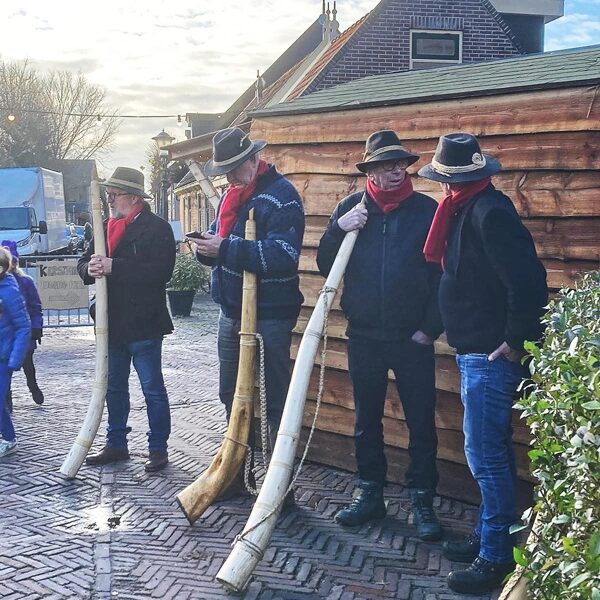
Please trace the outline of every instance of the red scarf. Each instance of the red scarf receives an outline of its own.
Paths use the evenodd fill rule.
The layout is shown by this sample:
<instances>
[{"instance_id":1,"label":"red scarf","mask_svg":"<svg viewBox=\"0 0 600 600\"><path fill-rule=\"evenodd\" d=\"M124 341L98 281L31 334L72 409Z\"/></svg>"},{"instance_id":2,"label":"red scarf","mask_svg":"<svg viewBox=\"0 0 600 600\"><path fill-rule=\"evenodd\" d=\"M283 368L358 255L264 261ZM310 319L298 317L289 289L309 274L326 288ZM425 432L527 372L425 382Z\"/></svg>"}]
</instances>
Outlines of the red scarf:
<instances>
[{"instance_id":1,"label":"red scarf","mask_svg":"<svg viewBox=\"0 0 600 600\"><path fill-rule=\"evenodd\" d=\"M227 238L232 230L241 207L253 194L257 184L258 178L269 170L269 165L265 160L260 160L257 173L252 182L245 186L236 187L229 185L225 192L219 214L219 226L218 235L222 238Z\"/></svg>"},{"instance_id":2,"label":"red scarf","mask_svg":"<svg viewBox=\"0 0 600 600\"><path fill-rule=\"evenodd\" d=\"M107 225L107 238L108 256L111 257L114 251L118 246L125 234L127 226L132 223L137 216L143 210L144 206L142 204L131 213L131 214L126 217L120 218L110 218Z\"/></svg>"},{"instance_id":3,"label":"red scarf","mask_svg":"<svg viewBox=\"0 0 600 600\"><path fill-rule=\"evenodd\" d=\"M368 179L366 188L368 194L379 208L386 214L396 209L401 202L405 200L413 194L413 185L410 176L407 174L400 187L390 190L384 190Z\"/></svg>"},{"instance_id":4,"label":"red scarf","mask_svg":"<svg viewBox=\"0 0 600 600\"><path fill-rule=\"evenodd\" d=\"M442 263L442 259L446 249L448 236L451 222L456 213L463 207L477 194L484 190L491 182L491 177L476 181L457 184L453 184L453 189L443 198L439 204L427 237L423 252L427 262Z\"/></svg>"}]
</instances>

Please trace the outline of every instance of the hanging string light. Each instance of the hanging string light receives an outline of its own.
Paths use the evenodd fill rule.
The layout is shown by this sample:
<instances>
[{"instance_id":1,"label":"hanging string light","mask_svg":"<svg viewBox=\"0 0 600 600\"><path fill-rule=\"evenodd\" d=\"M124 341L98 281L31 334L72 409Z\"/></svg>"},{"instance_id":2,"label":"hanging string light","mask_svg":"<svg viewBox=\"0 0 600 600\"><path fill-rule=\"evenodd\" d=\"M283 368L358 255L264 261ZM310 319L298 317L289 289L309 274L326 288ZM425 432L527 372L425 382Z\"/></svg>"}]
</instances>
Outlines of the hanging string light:
<instances>
[{"instance_id":1,"label":"hanging string light","mask_svg":"<svg viewBox=\"0 0 600 600\"><path fill-rule=\"evenodd\" d=\"M95 117L97 126L102 125L103 116L95 113L64 112L47 110L19 109L18 111L14 111L6 107L0 107L0 111L4 112L8 112L6 119L12 123L16 121L19 113L35 114L42 115L59 115L65 117ZM104 118L109 117L114 117L120 119L166 119L171 118L176 119L177 126L183 126L183 119L181 114L142 114L138 115L128 114L121 115L116 113L115 115L104 115Z\"/></svg>"}]
</instances>

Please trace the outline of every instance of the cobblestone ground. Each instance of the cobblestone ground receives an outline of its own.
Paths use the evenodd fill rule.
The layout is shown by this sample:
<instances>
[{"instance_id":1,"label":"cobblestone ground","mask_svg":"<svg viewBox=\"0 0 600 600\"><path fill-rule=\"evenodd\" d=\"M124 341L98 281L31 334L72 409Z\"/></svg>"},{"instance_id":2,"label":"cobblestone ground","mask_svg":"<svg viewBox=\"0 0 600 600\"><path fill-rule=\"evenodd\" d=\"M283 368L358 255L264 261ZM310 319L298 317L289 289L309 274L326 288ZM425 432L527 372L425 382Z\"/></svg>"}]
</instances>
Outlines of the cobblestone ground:
<instances>
[{"instance_id":1,"label":"cobblestone ground","mask_svg":"<svg viewBox=\"0 0 600 600\"><path fill-rule=\"evenodd\" d=\"M197 599L232 598L213 579L251 511L251 498L231 501L209 508L202 519L191 527L176 505L174 496L206 468L219 445L224 431L224 413L217 398L216 309L204 296L197 301L191 318L176 320L176 334L167 337L164 349L164 372L172 406L173 432L170 442L170 466L152 476L144 472L147 419L139 385L132 375L131 461L99 469L83 466L76 481L64 481L58 470L79 429L89 401L94 367L94 341L91 327L48 329L36 357L39 379L47 398L42 408L32 403L20 372L14 379L14 418L19 438L19 452L0 461L0 597L7 600L47 598L133 599L154 598ZM293 600L297 599L364 600L387 598L422 600L450 600L458 597L448 592L444 580L452 565L442 557L439 544L425 544L416 539L407 509L409 499L400 486L388 486L389 516L380 522L349 532L332 523L332 515L347 501L354 486L354 475L310 463L302 470L297 491L298 507L281 517L268 550L245 594L239 595L246 600ZM437 507L442 522L453 537L468 532L475 516L475 508L440 497ZM103 445L103 424L94 448Z\"/></svg>"}]
</instances>

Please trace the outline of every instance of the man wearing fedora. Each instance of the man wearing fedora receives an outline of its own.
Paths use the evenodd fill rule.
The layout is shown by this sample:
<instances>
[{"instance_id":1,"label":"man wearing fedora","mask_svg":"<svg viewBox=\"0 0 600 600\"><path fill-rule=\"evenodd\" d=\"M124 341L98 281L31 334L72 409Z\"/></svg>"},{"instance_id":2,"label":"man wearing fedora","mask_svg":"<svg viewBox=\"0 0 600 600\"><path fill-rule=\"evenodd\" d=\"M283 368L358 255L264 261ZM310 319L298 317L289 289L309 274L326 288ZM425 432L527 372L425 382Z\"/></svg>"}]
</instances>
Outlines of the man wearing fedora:
<instances>
[{"instance_id":1,"label":"man wearing fedora","mask_svg":"<svg viewBox=\"0 0 600 600\"><path fill-rule=\"evenodd\" d=\"M229 184L221 199L215 220L201 238L189 238L195 244L198 260L213 267L211 296L221 307L218 331L218 352L220 367L219 394L229 418L234 396L238 364L243 272L248 271L258 275L257 328L264 341L267 414L271 447L276 437L289 385L291 333L298 317L303 298L299 288L298 265L305 223L302 201L294 186L272 166L259 157L267 142L252 139L239 128L235 127L219 131L213 138L213 158L206 163L204 170L209 177L225 175ZM257 241L244 240L245 223L252 208L257 229ZM227 496L243 489L239 479L234 481Z\"/></svg>"},{"instance_id":2,"label":"man wearing fedora","mask_svg":"<svg viewBox=\"0 0 600 600\"><path fill-rule=\"evenodd\" d=\"M465 453L469 467L479 486L482 497L478 524L467 540L446 543L444 550L449 560L473 563L465 570L451 572L448 577L449 586L456 592L478 594L486 593L497 587L514 567L513 544L509 529L518 519L516 500L516 470L512 440L511 420L513 400L518 387L526 373L522 361L524 340L538 341L543 332L540 320L548 299L545 270L538 258L531 235L522 223L511 200L494 187L490 178L501 170L500 162L482 153L476 138L468 133L455 133L441 137L432 162L421 169L419 175L440 183L445 193L437 211L423 252L428 262L443 266L439 297L441 313L449 344L455 348L461 377L461 397L464 408Z\"/></svg>"},{"instance_id":3,"label":"man wearing fedora","mask_svg":"<svg viewBox=\"0 0 600 600\"><path fill-rule=\"evenodd\" d=\"M167 442L170 432L170 415L169 402L162 375L161 360L163 336L173 331L173 326L166 304L166 284L170 279L174 268L176 247L172 230L168 223L151 212L150 207L143 199L149 197L144 190L144 177L140 171L120 166L104 183L110 214L105 226L107 246L107 257L94 254L94 240L78 262L79 275L87 286L98 278L107 277L108 287L108 320L109 330L107 407L108 417L106 445L99 453L87 456L86 464L101 465L129 459L127 435L132 429L127 425L130 406L128 381L132 362L139 378L145 399L149 423L148 439L149 457L144 466L146 471L158 471L168 464Z\"/></svg>"},{"instance_id":4,"label":"man wearing fedora","mask_svg":"<svg viewBox=\"0 0 600 600\"><path fill-rule=\"evenodd\" d=\"M327 277L346 232L361 229L346 270L341 305L348 322L348 362L355 403L355 445L359 479L359 492L350 505L337 513L334 520L343 526L355 526L387 515L383 492L387 472L382 423L389 371L393 370L409 433L409 466L405 477L410 491L417 534L424 540L439 540L443 532L432 506L438 480L436 464L437 442L435 423L435 364L433 342L443 332L437 302L440 267L425 263L422 248L437 205L434 199L413 190L412 181L405 170L420 158L406 149L394 131L386 130L374 133L367 139L364 160L355 166L367 176L366 191L350 194L337 205L318 247L317 264L322 275Z\"/></svg>"}]
</instances>

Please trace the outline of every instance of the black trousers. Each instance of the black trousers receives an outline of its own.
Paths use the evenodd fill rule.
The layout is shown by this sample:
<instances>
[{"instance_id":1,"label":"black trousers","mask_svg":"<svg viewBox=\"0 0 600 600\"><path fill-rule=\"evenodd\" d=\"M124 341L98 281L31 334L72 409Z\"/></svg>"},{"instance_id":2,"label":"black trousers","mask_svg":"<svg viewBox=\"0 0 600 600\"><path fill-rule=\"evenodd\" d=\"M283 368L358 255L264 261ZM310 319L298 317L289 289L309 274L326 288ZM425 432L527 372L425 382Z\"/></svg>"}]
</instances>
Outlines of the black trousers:
<instances>
[{"instance_id":1,"label":"black trousers","mask_svg":"<svg viewBox=\"0 0 600 600\"><path fill-rule=\"evenodd\" d=\"M405 478L407 486L435 491L439 479L436 465L437 439L435 424L435 362L433 346L418 344L410 339L388 342L359 338L350 338L348 346L349 371L353 386L356 413L355 432L355 447L359 475L361 479L384 484L387 472L387 463L384 451L384 441L382 420L388 381L388 370L392 370L396 378L396 384L409 432L409 451L410 463Z\"/></svg>"}]
</instances>

